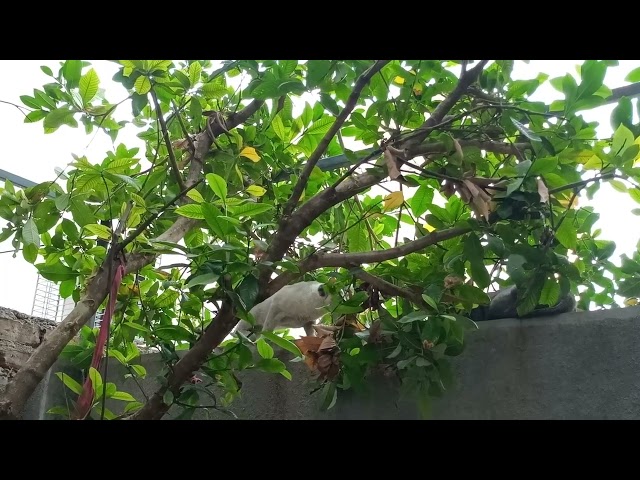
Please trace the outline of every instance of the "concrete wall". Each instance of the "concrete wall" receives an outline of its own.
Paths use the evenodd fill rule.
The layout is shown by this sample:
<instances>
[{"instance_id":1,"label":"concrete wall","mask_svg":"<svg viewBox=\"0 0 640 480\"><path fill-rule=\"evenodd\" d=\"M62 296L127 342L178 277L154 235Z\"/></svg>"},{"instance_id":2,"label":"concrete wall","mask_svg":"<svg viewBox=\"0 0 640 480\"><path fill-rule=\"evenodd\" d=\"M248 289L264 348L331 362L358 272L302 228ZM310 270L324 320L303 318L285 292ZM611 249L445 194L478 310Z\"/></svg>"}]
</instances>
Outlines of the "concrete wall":
<instances>
[{"instance_id":1,"label":"concrete wall","mask_svg":"<svg viewBox=\"0 0 640 480\"><path fill-rule=\"evenodd\" d=\"M554 317L525 320L506 319L479 323L480 331L468 333L466 350L460 357L451 358L456 376L456 385L442 398L434 401L433 419L640 419L640 306L616 310L565 314ZM243 396L230 407L240 419L416 419L420 417L412 402L399 400L394 382L379 378L371 379L371 395L357 395L341 391L336 406L327 413L320 413L317 407L318 395L309 396L308 371L304 363L288 363L294 381L289 381L280 375L257 372L242 372ZM43 412L53 405L63 405L69 400L57 377L53 376L47 381L43 381L30 403L24 418L51 418ZM147 368L148 378L140 384L144 392L149 395L156 387L154 376L159 370L160 364L157 354L144 355L141 363ZM145 397L131 379L119 383L119 389L127 391L142 401ZM231 418L215 411L200 411L194 418L226 419ZM110 362L109 381L122 377L122 372L114 362ZM2 358L2 333L8 331L0 309L0 358ZM61 363L51 368L54 372L64 368L72 375L78 375ZM180 410L172 409L166 418L175 417Z\"/></svg>"}]
</instances>

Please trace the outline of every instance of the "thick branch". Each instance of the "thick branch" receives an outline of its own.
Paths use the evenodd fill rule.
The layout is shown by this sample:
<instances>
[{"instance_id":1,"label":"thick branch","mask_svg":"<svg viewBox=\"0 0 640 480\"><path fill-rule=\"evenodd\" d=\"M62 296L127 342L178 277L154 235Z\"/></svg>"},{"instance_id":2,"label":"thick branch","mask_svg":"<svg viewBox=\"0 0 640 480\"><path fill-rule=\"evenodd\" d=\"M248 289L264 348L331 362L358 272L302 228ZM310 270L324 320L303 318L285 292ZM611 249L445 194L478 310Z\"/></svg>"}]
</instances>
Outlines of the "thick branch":
<instances>
[{"instance_id":1,"label":"thick branch","mask_svg":"<svg viewBox=\"0 0 640 480\"><path fill-rule=\"evenodd\" d=\"M41 380L58 358L62 350L81 328L95 313L106 297L109 289L109 263L114 259L109 255L94 277L88 282L85 293L73 309L55 330L49 333L43 342L33 353L30 358L7 385L0 401L0 418L19 418L27 401ZM205 130L196 136L196 150L187 181L187 186L193 185L203 176L202 165L204 157L213 143L213 139L209 134L209 130ZM177 242L198 222L191 219L179 218L169 229L159 236L158 240ZM263 101L255 100L245 108L228 119L226 128L233 128L247 120L262 105ZM135 254L128 257L127 274L155 261L156 255L152 254ZM216 136L222 133L221 127L214 127L211 132Z\"/></svg>"},{"instance_id":2,"label":"thick branch","mask_svg":"<svg viewBox=\"0 0 640 480\"><path fill-rule=\"evenodd\" d=\"M471 84L475 82L488 62L487 60L482 60L473 68L462 74L454 90L438 105L429 118L416 131L410 138L403 140L398 148L405 148L411 145L419 144L426 139L430 132L440 124L448 113L467 90Z\"/></svg>"},{"instance_id":3,"label":"thick branch","mask_svg":"<svg viewBox=\"0 0 640 480\"><path fill-rule=\"evenodd\" d=\"M624 97L632 98L640 95L640 82L639 82L628 85L623 85L625 86L615 88L611 90L611 95L603 99L603 103L598 106L614 103ZM473 88L469 91L473 96L495 104L498 106L505 101L500 98L484 92L481 89ZM587 110L595 107L583 107L576 110L579 111ZM549 113L549 106L545 106L545 112Z\"/></svg>"},{"instance_id":4,"label":"thick branch","mask_svg":"<svg viewBox=\"0 0 640 480\"><path fill-rule=\"evenodd\" d=\"M389 296L399 296L405 298L413 303L417 305L425 306L426 304L420 295L407 289L404 289L371 274L363 270L354 273L355 276L377 288L381 292Z\"/></svg>"},{"instance_id":5,"label":"thick branch","mask_svg":"<svg viewBox=\"0 0 640 480\"><path fill-rule=\"evenodd\" d=\"M176 398L179 394L181 385L188 380L206 359L211 351L221 343L238 321L231 306L225 300L216 316L209 325L202 336L196 343L174 366L167 378L166 386L161 386L149 399L143 407L129 419L136 420L159 420L171 407L163 402L163 397L166 391L170 390Z\"/></svg>"},{"instance_id":6,"label":"thick branch","mask_svg":"<svg viewBox=\"0 0 640 480\"><path fill-rule=\"evenodd\" d=\"M468 140L459 140L460 147L476 147L480 149L497 153L514 155L523 150L532 148L529 143L511 143L492 141ZM433 143L428 143L412 146L403 151L405 161L417 156L440 153L448 153L454 149L449 150L444 143L437 142Z\"/></svg>"},{"instance_id":7,"label":"thick branch","mask_svg":"<svg viewBox=\"0 0 640 480\"><path fill-rule=\"evenodd\" d=\"M440 242L462 235L471 231L471 227L457 227L432 233L420 238L389 249L368 252L346 253L319 253L309 256L299 264L297 273L287 272L280 275L269 283L266 292L270 295L303 274L323 267L350 268L357 267L363 264L377 263L413 253Z\"/></svg>"},{"instance_id":8,"label":"thick branch","mask_svg":"<svg viewBox=\"0 0 640 480\"><path fill-rule=\"evenodd\" d=\"M342 126L356 105L362 90L369 82L371 78L383 68L390 61L378 61L359 77L343 109L309 158L291 195L284 207L281 221L281 225L287 222L289 216L297 204L306 186L312 171L321 156L326 150L331 140Z\"/></svg>"},{"instance_id":9,"label":"thick branch","mask_svg":"<svg viewBox=\"0 0 640 480\"><path fill-rule=\"evenodd\" d=\"M279 261L301 232L310 225L317 217L330 208L347 199L367 189L376 184L386 177L386 173L380 171L375 173L366 173L352 177L335 188L329 188L322 191L298 208L290 218L288 222L280 227L269 247L265 260L272 262ZM261 275L260 281L265 287L270 275L270 270L264 269ZM264 298L262 294L266 292L261 292L260 298Z\"/></svg>"}]
</instances>

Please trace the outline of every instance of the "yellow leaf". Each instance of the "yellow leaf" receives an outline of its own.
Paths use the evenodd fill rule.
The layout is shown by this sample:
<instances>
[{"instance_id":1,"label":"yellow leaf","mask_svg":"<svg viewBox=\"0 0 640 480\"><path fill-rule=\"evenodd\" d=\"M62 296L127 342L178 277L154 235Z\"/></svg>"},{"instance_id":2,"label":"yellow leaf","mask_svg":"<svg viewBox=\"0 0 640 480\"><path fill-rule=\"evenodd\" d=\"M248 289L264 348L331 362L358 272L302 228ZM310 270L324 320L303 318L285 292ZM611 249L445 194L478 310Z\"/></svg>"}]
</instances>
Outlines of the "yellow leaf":
<instances>
[{"instance_id":1,"label":"yellow leaf","mask_svg":"<svg viewBox=\"0 0 640 480\"><path fill-rule=\"evenodd\" d=\"M558 202L565 208L569 208L569 200L571 199L558 199ZM578 199L577 195L574 199L572 204L570 208L574 209L577 208L578 204Z\"/></svg>"},{"instance_id":2,"label":"yellow leaf","mask_svg":"<svg viewBox=\"0 0 640 480\"><path fill-rule=\"evenodd\" d=\"M384 210L392 210L402 205L404 201L404 197L402 191L396 191L398 192L393 192L386 196L384 200Z\"/></svg>"},{"instance_id":3,"label":"yellow leaf","mask_svg":"<svg viewBox=\"0 0 640 480\"><path fill-rule=\"evenodd\" d=\"M427 223L426 222L423 226L427 231L431 233L432 232L435 230L435 227L432 226Z\"/></svg>"},{"instance_id":4,"label":"yellow leaf","mask_svg":"<svg viewBox=\"0 0 640 480\"><path fill-rule=\"evenodd\" d=\"M403 85L405 81L403 77L399 76L396 76L393 81L398 84L401 85Z\"/></svg>"},{"instance_id":5,"label":"yellow leaf","mask_svg":"<svg viewBox=\"0 0 640 480\"><path fill-rule=\"evenodd\" d=\"M249 193L254 196L259 197L263 196L266 193L266 189L260 186L256 185L251 185L245 190Z\"/></svg>"},{"instance_id":6,"label":"yellow leaf","mask_svg":"<svg viewBox=\"0 0 640 480\"><path fill-rule=\"evenodd\" d=\"M423 91L423 87L420 85L416 85L413 89L413 91L414 95L419 96L421 95Z\"/></svg>"},{"instance_id":7,"label":"yellow leaf","mask_svg":"<svg viewBox=\"0 0 640 480\"><path fill-rule=\"evenodd\" d=\"M258 162L261 158L253 147L245 147L240 153L240 155L245 157L249 159L254 162Z\"/></svg>"},{"instance_id":8,"label":"yellow leaf","mask_svg":"<svg viewBox=\"0 0 640 480\"><path fill-rule=\"evenodd\" d=\"M630 298L628 298L628 299L624 301L625 306L634 306L638 304L638 299L634 297Z\"/></svg>"},{"instance_id":9,"label":"yellow leaf","mask_svg":"<svg viewBox=\"0 0 640 480\"><path fill-rule=\"evenodd\" d=\"M592 155L588 161L583 164L584 168L587 170L600 170L605 167L604 166L604 162L596 155Z\"/></svg>"}]
</instances>

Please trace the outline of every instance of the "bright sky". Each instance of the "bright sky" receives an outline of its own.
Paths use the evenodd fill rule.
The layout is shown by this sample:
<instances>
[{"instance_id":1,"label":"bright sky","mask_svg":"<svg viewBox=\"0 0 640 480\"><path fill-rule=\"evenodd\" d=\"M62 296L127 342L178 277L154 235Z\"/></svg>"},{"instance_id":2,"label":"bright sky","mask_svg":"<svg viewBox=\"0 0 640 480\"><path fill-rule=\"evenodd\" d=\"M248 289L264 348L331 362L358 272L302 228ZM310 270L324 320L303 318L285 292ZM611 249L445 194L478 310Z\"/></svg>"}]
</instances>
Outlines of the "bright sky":
<instances>
[{"instance_id":1,"label":"bright sky","mask_svg":"<svg viewBox=\"0 0 640 480\"><path fill-rule=\"evenodd\" d=\"M84 155L92 162L102 161L107 151L113 148L110 138L103 133L87 136L82 125L75 129L64 125L53 134L44 135L42 122L27 124L23 123L23 114L11 105L0 103L0 138L4 144L0 156L0 168L38 183L55 178L54 167L64 168L72 159L71 154ZM617 247L614 258L623 253L632 254L640 237L640 221L629 210L639 207L629 197L614 191L605 184L595 197L593 204L602 217L596 225L603 230L602 238L616 241ZM31 313L37 277L36 269L25 261L20 252L14 260L11 253L0 253L0 305L26 313ZM59 68L57 60L33 61L0 60L0 100L20 104L20 95L32 95L34 89L52 80L40 70L40 65L48 65L56 74ZM569 72L577 76L575 67L582 61L549 60L541 61L536 60L529 63L517 62L513 78L526 79L534 78L541 71L554 78ZM115 64L105 61L94 61L93 65L101 81L100 87L106 89L108 98L112 103L126 98L127 94L122 86L110 80L118 68ZM617 67L609 67L604 83L611 89L627 84L624 79L628 72L640 65L639 60L625 61ZM599 121L598 133L600 137L612 135L612 131L609 120L613 104L581 113L586 121ZM142 146L142 141L135 136L136 131L125 128L119 134L116 144L123 143L129 147ZM547 84L539 89L532 99L549 102L564 96ZM116 120L125 120L131 111L127 101L116 110ZM12 247L9 239L0 244L0 252L12 251ZM580 198L580 205L588 205L586 198ZM0 218L0 227L6 222Z\"/></svg>"}]
</instances>

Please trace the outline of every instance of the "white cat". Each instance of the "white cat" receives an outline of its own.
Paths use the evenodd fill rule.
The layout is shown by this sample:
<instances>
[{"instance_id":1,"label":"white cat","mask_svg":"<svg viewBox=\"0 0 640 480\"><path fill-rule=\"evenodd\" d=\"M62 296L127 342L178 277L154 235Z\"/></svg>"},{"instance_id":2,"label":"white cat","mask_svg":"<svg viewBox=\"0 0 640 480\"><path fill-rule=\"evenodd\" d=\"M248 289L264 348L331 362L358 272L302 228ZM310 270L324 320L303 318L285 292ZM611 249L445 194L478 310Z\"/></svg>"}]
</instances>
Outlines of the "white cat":
<instances>
[{"instance_id":1,"label":"white cat","mask_svg":"<svg viewBox=\"0 0 640 480\"><path fill-rule=\"evenodd\" d=\"M285 286L269 298L253 307L249 312L254 316L256 323L262 326L263 331L272 331L279 328L298 328L303 327L308 337L316 334L312 326L327 312L323 307L331 303L331 297L327 293L322 283L315 281L306 281ZM251 324L241 319L234 330L246 332L251 328Z\"/></svg>"}]
</instances>

